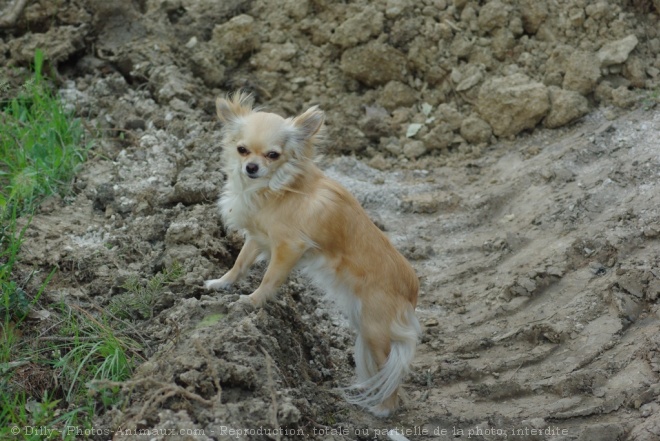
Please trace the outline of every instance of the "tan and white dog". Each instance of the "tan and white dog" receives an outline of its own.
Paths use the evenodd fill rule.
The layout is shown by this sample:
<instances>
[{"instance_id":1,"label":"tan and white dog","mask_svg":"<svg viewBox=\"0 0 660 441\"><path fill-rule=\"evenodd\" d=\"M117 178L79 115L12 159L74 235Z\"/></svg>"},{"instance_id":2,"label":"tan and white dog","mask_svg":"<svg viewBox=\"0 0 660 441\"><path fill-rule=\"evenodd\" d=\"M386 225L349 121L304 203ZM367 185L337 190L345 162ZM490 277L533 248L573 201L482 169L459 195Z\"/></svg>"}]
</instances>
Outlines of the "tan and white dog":
<instances>
[{"instance_id":1,"label":"tan and white dog","mask_svg":"<svg viewBox=\"0 0 660 441\"><path fill-rule=\"evenodd\" d=\"M295 118L285 119L276 114L253 110L251 96L238 92L230 98L217 100L217 114L223 124L223 158L227 181L219 204L224 222L229 228L245 232L245 243L233 267L220 279L205 281L206 289L226 289L242 277L259 257L267 258L269 263L261 284L252 294L240 299L259 307L276 295L277 290L294 268L301 269L322 289L332 295L340 304L357 334L354 354L358 383L346 389L347 401L363 406L378 416L387 416L397 407L399 385L409 369L421 329L414 312L418 294L418 279L412 267L369 218L356 199L341 185L325 176L315 164L316 147L325 117L315 106Z\"/></svg>"}]
</instances>

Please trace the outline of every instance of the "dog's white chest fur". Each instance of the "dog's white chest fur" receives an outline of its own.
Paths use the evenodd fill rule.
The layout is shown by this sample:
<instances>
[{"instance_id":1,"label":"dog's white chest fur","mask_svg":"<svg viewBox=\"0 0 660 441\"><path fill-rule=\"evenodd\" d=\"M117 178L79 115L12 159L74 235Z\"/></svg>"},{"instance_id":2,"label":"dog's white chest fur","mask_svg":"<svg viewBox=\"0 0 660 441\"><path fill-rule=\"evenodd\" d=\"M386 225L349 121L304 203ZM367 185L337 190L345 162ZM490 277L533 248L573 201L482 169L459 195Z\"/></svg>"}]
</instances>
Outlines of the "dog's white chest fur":
<instances>
[{"instance_id":1,"label":"dog's white chest fur","mask_svg":"<svg viewBox=\"0 0 660 441\"><path fill-rule=\"evenodd\" d=\"M227 185L218 203L224 223L231 229L239 231L250 230L254 230L254 221L255 215L258 211L257 194L253 191L243 191L240 186L230 180Z\"/></svg>"}]
</instances>

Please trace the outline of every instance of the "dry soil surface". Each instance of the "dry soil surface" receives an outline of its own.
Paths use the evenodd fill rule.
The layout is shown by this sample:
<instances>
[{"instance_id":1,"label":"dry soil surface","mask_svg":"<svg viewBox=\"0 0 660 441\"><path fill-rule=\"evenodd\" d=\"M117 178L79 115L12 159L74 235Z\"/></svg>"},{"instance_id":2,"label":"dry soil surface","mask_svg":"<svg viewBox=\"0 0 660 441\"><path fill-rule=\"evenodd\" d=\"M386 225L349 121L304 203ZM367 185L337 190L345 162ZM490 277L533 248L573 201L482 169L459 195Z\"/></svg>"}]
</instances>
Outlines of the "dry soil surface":
<instances>
[{"instance_id":1,"label":"dry soil surface","mask_svg":"<svg viewBox=\"0 0 660 441\"><path fill-rule=\"evenodd\" d=\"M251 1L152 1L136 2L32 2L14 28L2 32L0 57L16 67L4 73L17 81L34 47L45 45L63 98L102 137L75 180L73 197L46 202L27 230L21 269L28 292L36 292L51 267L60 269L44 294L44 303L62 301L93 311L114 304L130 276L145 280L177 262L185 273L152 304L153 315L135 311L130 319L145 358L124 390L123 404L100 415L95 428L114 431L114 439L279 439L286 440L449 439L590 440L660 440L660 248L660 148L660 113L633 88L654 86L657 70L657 19L652 2L518 2L425 1L422 7L406 1L373 2L373 6L316 1L283 2ZM241 238L224 230L215 203L224 182L213 103L216 96L239 87L254 92L259 103L287 116L319 103L328 114L329 138L321 167L355 194L376 223L413 264L422 282L418 311L424 331L406 388L406 405L389 419L378 419L345 403L337 389L351 382L353 336L331 300L314 291L306 279L292 274L276 301L257 311L233 303L258 285L263 266L229 293L206 293L201 283L228 270L241 247ZM494 118L484 107L506 89L514 111L534 99L534 116L501 110ZM360 61L378 63L405 58L405 69L360 70ZM118 429L141 429L149 435L133 435ZM582 59L595 63L595 69L580 69ZM546 98L547 106L538 106L537 93Z\"/></svg>"}]
</instances>

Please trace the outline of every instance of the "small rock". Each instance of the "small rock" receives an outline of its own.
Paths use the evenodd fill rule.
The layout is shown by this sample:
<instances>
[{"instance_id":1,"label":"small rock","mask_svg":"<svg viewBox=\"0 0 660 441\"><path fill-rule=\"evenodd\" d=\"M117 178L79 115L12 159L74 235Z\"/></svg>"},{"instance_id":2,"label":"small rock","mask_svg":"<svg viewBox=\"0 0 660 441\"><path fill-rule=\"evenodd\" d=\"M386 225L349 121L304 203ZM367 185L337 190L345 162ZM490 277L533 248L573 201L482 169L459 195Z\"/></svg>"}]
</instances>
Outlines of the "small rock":
<instances>
[{"instance_id":1,"label":"small rock","mask_svg":"<svg viewBox=\"0 0 660 441\"><path fill-rule=\"evenodd\" d=\"M645 63L640 57L636 56L630 56L626 62L623 67L623 74L626 79L630 81L630 83L633 87L640 88L645 87L646 83L647 75Z\"/></svg>"},{"instance_id":2,"label":"small rock","mask_svg":"<svg viewBox=\"0 0 660 441\"><path fill-rule=\"evenodd\" d=\"M424 125L419 123L411 123L413 124L409 124L409 125L406 132L406 136L407 138L411 138L415 136L421 130Z\"/></svg>"},{"instance_id":3,"label":"small rock","mask_svg":"<svg viewBox=\"0 0 660 441\"><path fill-rule=\"evenodd\" d=\"M417 91L405 84L399 81L391 81L386 84L381 93L378 102L387 110L392 111L399 107L410 107L418 101L419 97Z\"/></svg>"},{"instance_id":4,"label":"small rock","mask_svg":"<svg viewBox=\"0 0 660 441\"><path fill-rule=\"evenodd\" d=\"M423 193L409 196L404 198L402 202L402 206L405 212L431 214L438 211L440 203L433 193Z\"/></svg>"},{"instance_id":5,"label":"small rock","mask_svg":"<svg viewBox=\"0 0 660 441\"><path fill-rule=\"evenodd\" d=\"M563 275L563 271L557 267L553 266L549 266L545 271L549 276L552 276L561 278Z\"/></svg>"},{"instance_id":6,"label":"small rock","mask_svg":"<svg viewBox=\"0 0 660 441\"><path fill-rule=\"evenodd\" d=\"M601 20L607 17L610 7L607 1L599 0L601 1L597 1L591 2L586 6L585 11L587 16L594 20Z\"/></svg>"},{"instance_id":7,"label":"small rock","mask_svg":"<svg viewBox=\"0 0 660 441\"><path fill-rule=\"evenodd\" d=\"M368 42L370 43L345 50L341 58L340 68L346 75L359 81L369 86L377 86L393 80L403 81L407 72L407 60L404 54L389 45L375 41Z\"/></svg>"},{"instance_id":8,"label":"small rock","mask_svg":"<svg viewBox=\"0 0 660 441\"><path fill-rule=\"evenodd\" d=\"M583 95L587 95L592 92L601 76L600 63L598 59L593 53L584 51L575 51L568 59L566 63L566 72L564 76L563 85L563 89L575 91Z\"/></svg>"},{"instance_id":9,"label":"small rock","mask_svg":"<svg viewBox=\"0 0 660 441\"><path fill-rule=\"evenodd\" d=\"M386 5L385 14L388 18L392 19L400 16L406 11L412 9L413 5L410 0L388 0Z\"/></svg>"},{"instance_id":10,"label":"small rock","mask_svg":"<svg viewBox=\"0 0 660 441\"><path fill-rule=\"evenodd\" d=\"M455 69L452 73L452 80L457 83L456 90L460 92L471 89L482 81L484 77L485 66L481 64L468 64L463 70L463 72L458 73L459 71Z\"/></svg>"},{"instance_id":11,"label":"small rock","mask_svg":"<svg viewBox=\"0 0 660 441\"><path fill-rule=\"evenodd\" d=\"M191 165L181 170L177 177L177 181L174 186L174 191L170 197L170 203L182 203L186 205L197 204L202 202L215 200L219 195L222 181L222 175L218 172L207 172L204 163L200 161L194 161Z\"/></svg>"},{"instance_id":12,"label":"small rock","mask_svg":"<svg viewBox=\"0 0 660 441\"><path fill-rule=\"evenodd\" d=\"M185 76L177 66L171 65L166 66L160 66L154 69L150 77L150 81L157 88L156 97L158 102L163 103L171 101L173 98L177 98L187 103L192 97L189 78Z\"/></svg>"},{"instance_id":13,"label":"small rock","mask_svg":"<svg viewBox=\"0 0 660 441\"><path fill-rule=\"evenodd\" d=\"M368 6L361 12L351 16L337 27L330 40L332 43L344 48L352 47L367 41L373 36L378 35L382 32L384 18L382 13L378 11L372 6Z\"/></svg>"},{"instance_id":14,"label":"small rock","mask_svg":"<svg viewBox=\"0 0 660 441\"><path fill-rule=\"evenodd\" d=\"M489 142L492 136L492 128L487 122L475 115L471 115L461 123L460 133L461 135L467 142L477 144Z\"/></svg>"},{"instance_id":15,"label":"small rock","mask_svg":"<svg viewBox=\"0 0 660 441\"><path fill-rule=\"evenodd\" d=\"M550 86L549 91L551 106L550 111L544 120L544 126L550 128L557 128L569 123L581 117L587 113L589 109L588 100L578 92L568 90L564 90L554 86Z\"/></svg>"},{"instance_id":16,"label":"small rock","mask_svg":"<svg viewBox=\"0 0 660 441\"><path fill-rule=\"evenodd\" d=\"M392 130L390 114L383 108L378 106L365 106L365 116L358 121L358 125L363 134L369 139L375 141L390 134Z\"/></svg>"},{"instance_id":17,"label":"small rock","mask_svg":"<svg viewBox=\"0 0 660 441\"><path fill-rule=\"evenodd\" d=\"M369 166L378 170L386 170L390 168L391 168L391 163L384 158L382 154L378 154L369 160L368 164Z\"/></svg>"},{"instance_id":18,"label":"small rock","mask_svg":"<svg viewBox=\"0 0 660 441\"><path fill-rule=\"evenodd\" d=\"M594 97L598 103L610 103L612 99L612 95L613 89L611 85L608 81L602 81L595 87L594 92Z\"/></svg>"},{"instance_id":19,"label":"small rock","mask_svg":"<svg viewBox=\"0 0 660 441\"><path fill-rule=\"evenodd\" d=\"M278 404L278 422L286 427L287 426L291 426L299 422L301 418L301 413L299 409L295 406L288 400Z\"/></svg>"},{"instance_id":20,"label":"small rock","mask_svg":"<svg viewBox=\"0 0 660 441\"><path fill-rule=\"evenodd\" d=\"M640 275L636 272L629 272L619 278L618 283L619 287L626 291L628 293L640 299L643 298L645 287L641 280Z\"/></svg>"},{"instance_id":21,"label":"small rock","mask_svg":"<svg viewBox=\"0 0 660 441\"><path fill-rule=\"evenodd\" d=\"M459 33L457 33L452 42L450 46L450 53L460 59L464 59L468 58L472 51L474 44L472 41L467 39Z\"/></svg>"},{"instance_id":22,"label":"small rock","mask_svg":"<svg viewBox=\"0 0 660 441\"><path fill-rule=\"evenodd\" d=\"M655 224L649 225L643 228L643 229L642 233L645 238L655 238L660 235L660 224L656 223Z\"/></svg>"},{"instance_id":23,"label":"small rock","mask_svg":"<svg viewBox=\"0 0 660 441\"><path fill-rule=\"evenodd\" d=\"M533 293L537 286L535 281L534 280L527 277L520 277L517 282L521 286L529 293Z\"/></svg>"},{"instance_id":24,"label":"small rock","mask_svg":"<svg viewBox=\"0 0 660 441\"><path fill-rule=\"evenodd\" d=\"M259 39L257 30L255 28L254 18L245 14L241 14L224 23L217 25L213 30L211 42L214 48L222 52L228 60L237 61L245 55L257 49L259 45Z\"/></svg>"},{"instance_id":25,"label":"small rock","mask_svg":"<svg viewBox=\"0 0 660 441\"><path fill-rule=\"evenodd\" d=\"M535 35L540 26L546 19L548 15L547 3L542 1L534 0L522 0L520 3L520 10L522 17L522 21L525 32L531 35Z\"/></svg>"},{"instance_id":26,"label":"small rock","mask_svg":"<svg viewBox=\"0 0 660 441\"><path fill-rule=\"evenodd\" d=\"M403 152L403 148L400 143L398 139L394 137L382 137L379 142L381 149L386 151L395 156L400 156Z\"/></svg>"},{"instance_id":27,"label":"small rock","mask_svg":"<svg viewBox=\"0 0 660 441\"><path fill-rule=\"evenodd\" d=\"M418 140L414 140L409 142L405 144L403 148L403 152L406 157L410 159L415 159L423 155L427 152L427 149L423 142Z\"/></svg>"},{"instance_id":28,"label":"small rock","mask_svg":"<svg viewBox=\"0 0 660 441\"><path fill-rule=\"evenodd\" d=\"M14 62L22 64L27 64L33 61L36 48L43 50L46 56L48 61L54 65L63 60L70 59L71 55L79 51L85 47L85 38L87 34L84 26L58 25L60 26L52 26L47 32L28 32L17 38L9 38L3 49L11 54L11 58ZM7 7L3 4L2 10L7 12ZM136 19L135 27L139 26Z\"/></svg>"},{"instance_id":29,"label":"small rock","mask_svg":"<svg viewBox=\"0 0 660 441\"><path fill-rule=\"evenodd\" d=\"M622 39L607 43L597 52L597 57L600 62L600 66L603 67L624 63L627 59L631 51L635 48L638 43L638 38L634 35L630 35Z\"/></svg>"},{"instance_id":30,"label":"small rock","mask_svg":"<svg viewBox=\"0 0 660 441\"><path fill-rule=\"evenodd\" d=\"M505 27L508 22L508 7L499 0L494 0L487 3L480 9L478 19L478 25L481 31L486 32L490 32L495 29Z\"/></svg>"},{"instance_id":31,"label":"small rock","mask_svg":"<svg viewBox=\"0 0 660 441\"><path fill-rule=\"evenodd\" d=\"M478 112L491 126L495 135L504 137L516 135L523 130L534 128L549 111L550 105L547 87L540 83L532 80L524 74L515 74L505 77L498 77L487 80L481 88L478 98Z\"/></svg>"},{"instance_id":32,"label":"small rock","mask_svg":"<svg viewBox=\"0 0 660 441\"><path fill-rule=\"evenodd\" d=\"M637 98L635 94L625 86L620 86L612 91L612 102L617 106L623 108L628 108L633 107L636 102L637 102Z\"/></svg>"},{"instance_id":33,"label":"small rock","mask_svg":"<svg viewBox=\"0 0 660 441\"><path fill-rule=\"evenodd\" d=\"M425 135L422 138L428 150L439 150L446 149L453 142L454 136L453 130L452 130L450 125L446 123L440 123L434 127Z\"/></svg>"},{"instance_id":34,"label":"small rock","mask_svg":"<svg viewBox=\"0 0 660 441\"><path fill-rule=\"evenodd\" d=\"M451 130L459 130L465 117L464 115L459 112L454 104L444 103L439 105L435 112L433 114L436 120L444 122L448 124Z\"/></svg>"},{"instance_id":35,"label":"small rock","mask_svg":"<svg viewBox=\"0 0 660 441\"><path fill-rule=\"evenodd\" d=\"M298 52L297 46L290 42L282 44L264 43L259 52L250 59L250 64L258 70L274 72L287 72L292 69L290 61L295 57Z\"/></svg>"},{"instance_id":36,"label":"small rock","mask_svg":"<svg viewBox=\"0 0 660 441\"><path fill-rule=\"evenodd\" d=\"M181 243L185 244L193 242L201 233L201 229L199 222L196 218L192 218L185 221L172 223L167 230L166 235L166 243L173 244Z\"/></svg>"},{"instance_id":37,"label":"small rock","mask_svg":"<svg viewBox=\"0 0 660 441\"><path fill-rule=\"evenodd\" d=\"M607 270L605 266L598 262L593 261L588 264L589 270L596 276L601 276L605 274Z\"/></svg>"},{"instance_id":38,"label":"small rock","mask_svg":"<svg viewBox=\"0 0 660 441\"><path fill-rule=\"evenodd\" d=\"M618 313L619 316L632 322L636 321L643 310L642 306L631 296L620 292L613 292L610 297L610 301L612 305Z\"/></svg>"},{"instance_id":39,"label":"small rock","mask_svg":"<svg viewBox=\"0 0 660 441\"><path fill-rule=\"evenodd\" d=\"M179 375L179 379L186 385L194 386L198 385L202 376L200 372L196 370L190 370Z\"/></svg>"},{"instance_id":40,"label":"small rock","mask_svg":"<svg viewBox=\"0 0 660 441\"><path fill-rule=\"evenodd\" d=\"M657 301L660 296L660 279L654 277L649 283L646 289L645 295L647 300L651 302Z\"/></svg>"}]
</instances>

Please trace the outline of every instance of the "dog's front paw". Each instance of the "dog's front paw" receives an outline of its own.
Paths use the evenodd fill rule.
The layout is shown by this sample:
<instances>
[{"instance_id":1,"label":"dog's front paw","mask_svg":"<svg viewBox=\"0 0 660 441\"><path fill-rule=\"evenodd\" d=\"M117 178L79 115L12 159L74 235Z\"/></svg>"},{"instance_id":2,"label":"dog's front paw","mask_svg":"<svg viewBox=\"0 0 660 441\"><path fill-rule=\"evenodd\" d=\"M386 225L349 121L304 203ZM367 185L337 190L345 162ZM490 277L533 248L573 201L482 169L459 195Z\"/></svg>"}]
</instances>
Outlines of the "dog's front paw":
<instances>
[{"instance_id":1,"label":"dog's front paw","mask_svg":"<svg viewBox=\"0 0 660 441\"><path fill-rule=\"evenodd\" d=\"M208 290L225 290L229 288L232 284L231 282L224 279L224 277L219 279L208 280L204 282L204 287Z\"/></svg>"}]
</instances>

